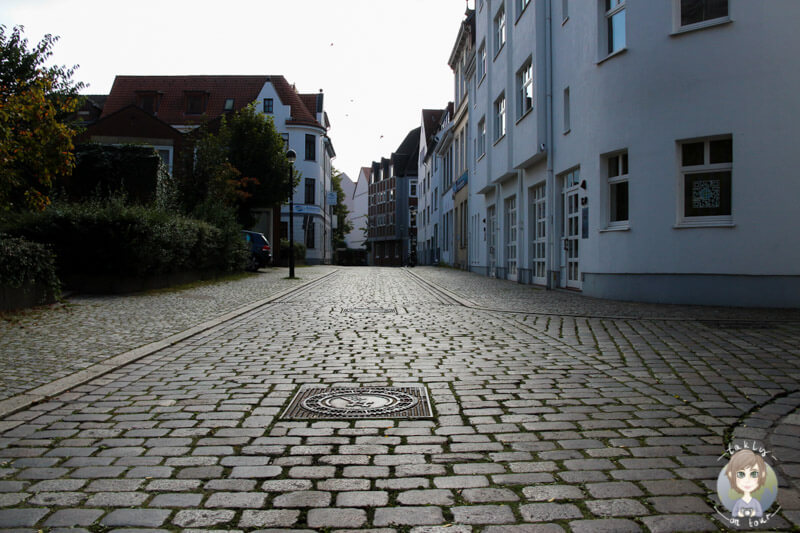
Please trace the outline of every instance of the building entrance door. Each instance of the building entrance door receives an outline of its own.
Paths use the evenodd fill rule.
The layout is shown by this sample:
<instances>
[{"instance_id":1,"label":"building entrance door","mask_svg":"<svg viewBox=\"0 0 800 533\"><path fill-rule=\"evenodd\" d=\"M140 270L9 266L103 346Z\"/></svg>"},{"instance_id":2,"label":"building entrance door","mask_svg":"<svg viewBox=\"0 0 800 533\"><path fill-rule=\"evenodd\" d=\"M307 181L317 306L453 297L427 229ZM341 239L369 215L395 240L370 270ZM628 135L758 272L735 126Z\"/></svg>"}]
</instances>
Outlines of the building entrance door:
<instances>
[{"instance_id":1,"label":"building entrance door","mask_svg":"<svg viewBox=\"0 0 800 533\"><path fill-rule=\"evenodd\" d=\"M497 237L496 232L497 232L496 209L494 205L487 208L487 237L489 276L492 277L496 277L497 255L496 245Z\"/></svg>"},{"instance_id":2,"label":"building entrance door","mask_svg":"<svg viewBox=\"0 0 800 533\"><path fill-rule=\"evenodd\" d=\"M569 288L581 289L579 258L580 226L579 187L580 180L579 171L575 170L564 176L562 195L563 202L562 213L562 265L566 269L562 277L562 286Z\"/></svg>"}]
</instances>

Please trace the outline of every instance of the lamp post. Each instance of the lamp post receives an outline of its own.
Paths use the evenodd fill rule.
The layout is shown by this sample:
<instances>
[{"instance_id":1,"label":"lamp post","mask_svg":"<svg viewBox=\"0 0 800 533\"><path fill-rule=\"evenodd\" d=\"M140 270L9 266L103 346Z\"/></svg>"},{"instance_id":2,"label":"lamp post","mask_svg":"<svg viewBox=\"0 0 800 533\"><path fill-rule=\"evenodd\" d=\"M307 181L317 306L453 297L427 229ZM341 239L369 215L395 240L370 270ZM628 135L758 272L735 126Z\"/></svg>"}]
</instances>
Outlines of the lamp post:
<instances>
[{"instance_id":1,"label":"lamp post","mask_svg":"<svg viewBox=\"0 0 800 533\"><path fill-rule=\"evenodd\" d=\"M289 182L290 186L289 207L289 279L295 279L294 237L293 224L294 226L293 211L293 196L294 192L293 173L293 165L296 159L296 155L295 151L290 149L286 152L286 157L289 163Z\"/></svg>"}]
</instances>

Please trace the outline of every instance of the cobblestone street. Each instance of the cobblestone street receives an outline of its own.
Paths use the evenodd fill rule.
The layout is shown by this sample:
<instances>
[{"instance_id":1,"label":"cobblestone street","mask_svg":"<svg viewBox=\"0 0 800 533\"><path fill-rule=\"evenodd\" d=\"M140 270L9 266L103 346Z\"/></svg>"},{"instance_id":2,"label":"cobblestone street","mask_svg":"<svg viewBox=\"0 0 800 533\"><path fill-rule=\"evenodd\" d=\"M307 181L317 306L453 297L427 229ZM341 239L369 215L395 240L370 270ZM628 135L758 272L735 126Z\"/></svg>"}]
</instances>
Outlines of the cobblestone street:
<instances>
[{"instance_id":1,"label":"cobblestone street","mask_svg":"<svg viewBox=\"0 0 800 533\"><path fill-rule=\"evenodd\" d=\"M239 281L179 291L107 298L74 298L67 306L33 311L0 324L3 417L0 421L0 531L156 531L160 530L359 531L420 533L594 531L714 531L727 529L718 512L717 482L728 443L758 440L767 449L781 485L765 529L800 529L800 311L728 309L637 304L596 300L440 268L402 269L315 267L299 269L300 281L286 280L286 269L273 269ZM310 387L425 387L430 398L433 417L305 420L281 418L297 391ZM100 367L62 391L46 393L48 382Z\"/></svg>"}]
</instances>

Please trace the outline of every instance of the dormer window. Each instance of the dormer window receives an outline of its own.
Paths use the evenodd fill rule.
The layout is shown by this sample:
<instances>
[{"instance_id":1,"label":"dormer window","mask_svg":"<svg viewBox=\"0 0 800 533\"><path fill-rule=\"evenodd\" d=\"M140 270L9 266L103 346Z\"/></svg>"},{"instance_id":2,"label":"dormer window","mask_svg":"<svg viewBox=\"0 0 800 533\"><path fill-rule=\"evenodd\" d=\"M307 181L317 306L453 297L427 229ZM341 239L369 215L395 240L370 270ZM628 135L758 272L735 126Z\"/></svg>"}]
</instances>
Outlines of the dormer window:
<instances>
[{"instance_id":1,"label":"dormer window","mask_svg":"<svg viewBox=\"0 0 800 533\"><path fill-rule=\"evenodd\" d=\"M136 105L149 114L156 114L158 110L160 101L160 93L153 91L137 91L136 96Z\"/></svg>"},{"instance_id":2,"label":"dormer window","mask_svg":"<svg viewBox=\"0 0 800 533\"><path fill-rule=\"evenodd\" d=\"M196 115L202 114L206 112L207 96L208 96L206 92L193 91L193 92L184 92L184 110L185 114Z\"/></svg>"},{"instance_id":3,"label":"dormer window","mask_svg":"<svg viewBox=\"0 0 800 533\"><path fill-rule=\"evenodd\" d=\"M225 101L223 111L229 113L233 111L234 109L234 98L227 98Z\"/></svg>"}]
</instances>

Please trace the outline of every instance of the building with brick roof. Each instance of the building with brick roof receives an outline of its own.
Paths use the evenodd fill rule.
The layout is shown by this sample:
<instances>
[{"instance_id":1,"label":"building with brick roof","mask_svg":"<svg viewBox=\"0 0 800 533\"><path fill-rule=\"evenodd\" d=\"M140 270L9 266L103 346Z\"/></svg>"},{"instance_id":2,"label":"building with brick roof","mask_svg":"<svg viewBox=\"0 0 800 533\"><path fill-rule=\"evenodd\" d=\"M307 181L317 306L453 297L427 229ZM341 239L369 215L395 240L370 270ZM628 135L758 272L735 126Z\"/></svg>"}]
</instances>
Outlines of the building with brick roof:
<instances>
[{"instance_id":1,"label":"building with brick roof","mask_svg":"<svg viewBox=\"0 0 800 533\"><path fill-rule=\"evenodd\" d=\"M306 262L313 264L329 262L332 256L331 209L326 203L327 192L331 190L331 159L336 155L327 132L330 126L324 107L323 92L302 94L282 76L257 75L239 76L124 76L116 76L110 93L105 100L99 119L88 127L81 140L110 144L145 144L154 146L172 173L182 171L175 164L178 155L191 147L191 132L205 124L255 103L258 111L273 118L276 129L281 133L287 146L297 153L295 168L303 176L293 195L295 238L307 246ZM288 235L289 212L288 204L279 210L265 205L256 211L258 221L254 229L263 233L274 243Z\"/></svg>"}]
</instances>

